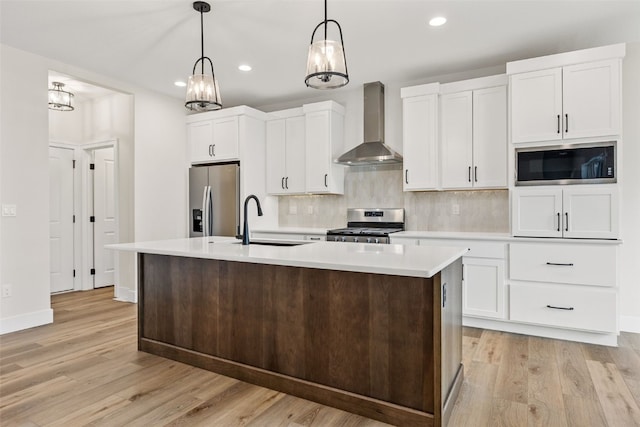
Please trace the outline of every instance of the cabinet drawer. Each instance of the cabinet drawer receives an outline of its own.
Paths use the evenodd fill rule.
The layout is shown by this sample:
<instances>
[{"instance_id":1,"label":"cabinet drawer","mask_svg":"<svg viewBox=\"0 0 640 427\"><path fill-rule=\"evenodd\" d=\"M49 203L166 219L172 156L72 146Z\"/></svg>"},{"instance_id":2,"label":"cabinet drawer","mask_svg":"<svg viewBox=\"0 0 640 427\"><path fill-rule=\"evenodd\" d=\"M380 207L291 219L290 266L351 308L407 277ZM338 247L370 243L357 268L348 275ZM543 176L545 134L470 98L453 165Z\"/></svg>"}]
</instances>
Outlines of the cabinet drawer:
<instances>
[{"instance_id":1,"label":"cabinet drawer","mask_svg":"<svg viewBox=\"0 0 640 427\"><path fill-rule=\"evenodd\" d=\"M450 246L457 247L459 246L468 248L470 250L463 256L467 257L484 258L492 258L505 259L505 244L503 243L485 241L450 239L418 239L419 245L426 246Z\"/></svg>"},{"instance_id":2,"label":"cabinet drawer","mask_svg":"<svg viewBox=\"0 0 640 427\"><path fill-rule=\"evenodd\" d=\"M549 285L510 285L510 320L543 325L600 332L616 332L617 328L616 322L617 298L615 290L601 289L576 288L575 286Z\"/></svg>"},{"instance_id":3,"label":"cabinet drawer","mask_svg":"<svg viewBox=\"0 0 640 427\"><path fill-rule=\"evenodd\" d=\"M516 243L510 245L509 253L510 279L517 280L575 284L612 287L616 285L616 258L617 248L612 246L596 245L548 244L526 244Z\"/></svg>"}]
</instances>

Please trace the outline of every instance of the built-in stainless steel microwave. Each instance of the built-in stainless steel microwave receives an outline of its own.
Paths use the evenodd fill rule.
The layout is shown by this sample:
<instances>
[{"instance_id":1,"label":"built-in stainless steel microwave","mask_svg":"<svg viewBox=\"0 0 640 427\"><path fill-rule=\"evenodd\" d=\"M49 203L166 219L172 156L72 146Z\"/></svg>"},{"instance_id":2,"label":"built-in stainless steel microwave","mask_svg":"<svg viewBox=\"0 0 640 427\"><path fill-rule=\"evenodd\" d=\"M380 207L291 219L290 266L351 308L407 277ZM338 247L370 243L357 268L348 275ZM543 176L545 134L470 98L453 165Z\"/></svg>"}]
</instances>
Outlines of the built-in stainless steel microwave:
<instances>
[{"instance_id":1,"label":"built-in stainless steel microwave","mask_svg":"<svg viewBox=\"0 0 640 427\"><path fill-rule=\"evenodd\" d=\"M535 147L516 149L516 185L585 184L616 183L616 141L609 142L556 146Z\"/></svg>"}]
</instances>

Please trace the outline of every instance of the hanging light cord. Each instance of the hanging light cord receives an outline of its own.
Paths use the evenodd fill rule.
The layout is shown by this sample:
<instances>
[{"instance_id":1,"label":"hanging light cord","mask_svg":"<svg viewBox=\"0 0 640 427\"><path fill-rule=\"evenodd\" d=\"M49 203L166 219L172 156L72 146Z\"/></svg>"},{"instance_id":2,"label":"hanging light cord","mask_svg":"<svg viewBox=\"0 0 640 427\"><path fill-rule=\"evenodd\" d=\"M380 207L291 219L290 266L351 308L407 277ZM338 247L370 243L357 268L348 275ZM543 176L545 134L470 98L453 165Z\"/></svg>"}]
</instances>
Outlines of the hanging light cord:
<instances>
[{"instance_id":1,"label":"hanging light cord","mask_svg":"<svg viewBox=\"0 0 640 427\"><path fill-rule=\"evenodd\" d=\"M201 72L204 76L204 45L203 24L203 8L201 5L200 9L201 21L201 60L202 58L201 65Z\"/></svg>"}]
</instances>

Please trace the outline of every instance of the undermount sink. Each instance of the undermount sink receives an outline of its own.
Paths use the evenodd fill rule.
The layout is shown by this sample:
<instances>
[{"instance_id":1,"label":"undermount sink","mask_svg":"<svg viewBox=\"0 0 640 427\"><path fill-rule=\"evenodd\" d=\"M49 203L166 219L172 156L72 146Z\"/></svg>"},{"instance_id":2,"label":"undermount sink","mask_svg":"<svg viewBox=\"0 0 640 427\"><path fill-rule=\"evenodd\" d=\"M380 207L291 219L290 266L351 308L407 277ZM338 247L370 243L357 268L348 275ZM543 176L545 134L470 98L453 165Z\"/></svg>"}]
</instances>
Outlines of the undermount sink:
<instances>
[{"instance_id":1,"label":"undermount sink","mask_svg":"<svg viewBox=\"0 0 640 427\"><path fill-rule=\"evenodd\" d=\"M275 241L263 240L251 240L250 245L278 246L286 247L297 246L307 244L312 242L304 241L281 241L273 240ZM233 242L233 244L242 244L241 240L240 242Z\"/></svg>"}]
</instances>

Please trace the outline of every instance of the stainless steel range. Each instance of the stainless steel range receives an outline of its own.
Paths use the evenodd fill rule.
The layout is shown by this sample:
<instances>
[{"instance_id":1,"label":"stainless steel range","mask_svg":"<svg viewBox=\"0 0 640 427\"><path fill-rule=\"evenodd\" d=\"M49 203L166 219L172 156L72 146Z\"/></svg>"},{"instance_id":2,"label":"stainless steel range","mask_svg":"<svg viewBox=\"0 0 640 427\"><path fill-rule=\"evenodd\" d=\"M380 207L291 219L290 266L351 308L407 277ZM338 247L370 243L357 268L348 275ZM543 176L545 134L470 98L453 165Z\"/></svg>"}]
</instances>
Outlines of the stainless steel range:
<instances>
[{"instance_id":1,"label":"stainless steel range","mask_svg":"<svg viewBox=\"0 0 640 427\"><path fill-rule=\"evenodd\" d=\"M350 208L347 213L347 227L338 229L327 230L326 241L348 242L373 243L388 244L390 240L389 235L404 230L404 209L400 208L386 208L360 209Z\"/></svg>"}]
</instances>

